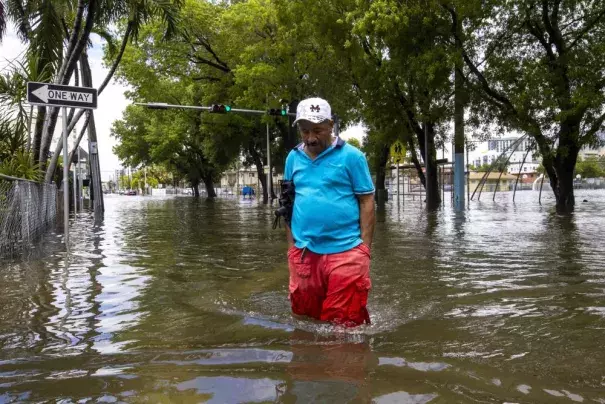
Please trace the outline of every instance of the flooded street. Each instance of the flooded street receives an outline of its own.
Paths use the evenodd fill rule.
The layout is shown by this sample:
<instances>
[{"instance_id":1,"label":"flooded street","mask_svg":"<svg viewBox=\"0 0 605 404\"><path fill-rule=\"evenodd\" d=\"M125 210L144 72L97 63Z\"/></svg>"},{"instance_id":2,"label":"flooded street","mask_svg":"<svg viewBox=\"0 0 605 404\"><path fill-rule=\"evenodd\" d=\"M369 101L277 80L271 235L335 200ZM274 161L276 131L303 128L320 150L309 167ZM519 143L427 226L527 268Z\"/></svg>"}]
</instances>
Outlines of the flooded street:
<instances>
[{"instance_id":1,"label":"flooded street","mask_svg":"<svg viewBox=\"0 0 605 404\"><path fill-rule=\"evenodd\" d=\"M419 200L407 199L397 207L393 202L378 214L371 266L373 286L368 303L373 325L343 332L324 324L292 319L289 308L286 245L283 229L271 230L272 210L255 202L220 199L213 202L186 197L166 198L107 196L105 221L95 228L91 215L82 214L72 229L72 253L67 261L56 236L51 234L36 259L0 263L0 402L199 402L222 403L256 402L497 403L542 403L605 402L605 192L577 191L577 212L571 217L556 216L550 193L539 206L537 192L519 192L513 205L511 192L499 194L494 203L486 193L463 214L453 213L446 193L446 208L427 217Z\"/></svg>"}]
</instances>

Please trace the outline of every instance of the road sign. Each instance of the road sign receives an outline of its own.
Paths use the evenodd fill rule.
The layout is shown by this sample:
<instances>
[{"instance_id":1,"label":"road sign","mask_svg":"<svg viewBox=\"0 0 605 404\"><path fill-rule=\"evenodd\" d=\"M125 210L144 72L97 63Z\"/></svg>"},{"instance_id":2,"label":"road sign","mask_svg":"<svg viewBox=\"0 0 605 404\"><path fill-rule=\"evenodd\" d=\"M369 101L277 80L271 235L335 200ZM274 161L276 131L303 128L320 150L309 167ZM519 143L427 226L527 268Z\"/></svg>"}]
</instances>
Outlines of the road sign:
<instances>
[{"instance_id":1,"label":"road sign","mask_svg":"<svg viewBox=\"0 0 605 404\"><path fill-rule=\"evenodd\" d=\"M27 99L30 104L38 105L71 107L87 109L96 109L98 94L96 88L70 86L35 82L27 82Z\"/></svg>"},{"instance_id":2,"label":"road sign","mask_svg":"<svg viewBox=\"0 0 605 404\"><path fill-rule=\"evenodd\" d=\"M401 141L397 140L397 141L393 143L390 149L390 155L392 158L394 163L401 163L403 162L406 155L406 151L405 147Z\"/></svg>"}]
</instances>

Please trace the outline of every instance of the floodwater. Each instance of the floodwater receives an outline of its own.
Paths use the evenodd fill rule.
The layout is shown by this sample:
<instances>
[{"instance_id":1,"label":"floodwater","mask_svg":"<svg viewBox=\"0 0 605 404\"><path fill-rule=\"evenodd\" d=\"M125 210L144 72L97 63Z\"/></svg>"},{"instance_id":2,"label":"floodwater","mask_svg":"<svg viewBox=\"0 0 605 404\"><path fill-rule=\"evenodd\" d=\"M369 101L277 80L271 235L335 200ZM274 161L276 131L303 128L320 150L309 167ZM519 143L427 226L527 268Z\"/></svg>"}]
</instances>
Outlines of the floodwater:
<instances>
[{"instance_id":1,"label":"floodwater","mask_svg":"<svg viewBox=\"0 0 605 404\"><path fill-rule=\"evenodd\" d=\"M163 198L107 196L105 222L95 227L89 214L80 215L72 230L72 253L67 261L57 234L51 236L35 257L23 262L0 263L0 402L198 402L221 403L259 402L386 403L605 403L605 194L597 191L578 191L576 213L571 217L556 216L550 194L538 205L537 191L518 192L515 204L510 193L499 194L494 203L486 193L465 212L457 215L448 207L428 217L418 199L389 204L378 215L371 272L373 283L369 304L373 325L346 332L324 324L291 319L287 297L288 273L283 230L271 230L271 210L257 203L223 199L212 202L185 197Z\"/></svg>"}]
</instances>

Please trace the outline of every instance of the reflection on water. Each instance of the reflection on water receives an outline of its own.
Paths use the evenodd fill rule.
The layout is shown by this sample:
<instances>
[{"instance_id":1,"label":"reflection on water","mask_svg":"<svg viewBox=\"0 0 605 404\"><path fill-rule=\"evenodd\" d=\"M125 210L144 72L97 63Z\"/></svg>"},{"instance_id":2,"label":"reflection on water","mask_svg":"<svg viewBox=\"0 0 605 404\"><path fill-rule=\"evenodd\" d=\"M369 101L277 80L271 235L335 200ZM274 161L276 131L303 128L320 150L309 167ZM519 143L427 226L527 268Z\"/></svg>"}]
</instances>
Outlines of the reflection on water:
<instances>
[{"instance_id":1,"label":"reflection on water","mask_svg":"<svg viewBox=\"0 0 605 404\"><path fill-rule=\"evenodd\" d=\"M577 200L588 199L571 218L553 214L552 199L540 207L534 192L520 192L514 205L511 195L499 194L496 201L472 202L470 211L455 213L448 208L427 216L418 200L407 199L379 211L372 265L373 287L369 303L373 325L351 330L291 318L287 296L287 267L283 232L271 230L271 210L252 202L195 200L188 198L107 197L105 221L96 227L90 214L81 215L72 227L72 254L68 257L61 251L60 236L51 234L35 257L25 262L0 263L0 402L44 401L77 402L284 402L450 403L455 402L605 402L605 354L600 345L605 335L605 254L603 240L605 194L586 190Z\"/></svg>"}]
</instances>

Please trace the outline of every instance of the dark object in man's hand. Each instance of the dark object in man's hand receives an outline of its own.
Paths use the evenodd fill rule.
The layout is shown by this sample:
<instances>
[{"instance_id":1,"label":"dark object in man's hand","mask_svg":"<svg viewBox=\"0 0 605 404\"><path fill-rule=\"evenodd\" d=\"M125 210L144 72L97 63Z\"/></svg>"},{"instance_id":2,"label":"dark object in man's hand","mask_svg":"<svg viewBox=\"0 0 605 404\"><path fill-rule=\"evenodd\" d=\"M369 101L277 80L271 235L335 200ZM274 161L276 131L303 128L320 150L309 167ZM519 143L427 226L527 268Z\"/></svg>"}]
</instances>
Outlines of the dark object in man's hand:
<instances>
[{"instance_id":1,"label":"dark object in man's hand","mask_svg":"<svg viewBox=\"0 0 605 404\"><path fill-rule=\"evenodd\" d=\"M279 224L280 218L283 217L287 225L290 225L293 210L295 195L295 187L293 181L283 181L281 185L281 193L279 199L279 203L280 207L275 210L275 217L273 225L273 229L277 228Z\"/></svg>"}]
</instances>

